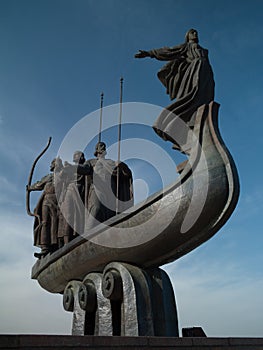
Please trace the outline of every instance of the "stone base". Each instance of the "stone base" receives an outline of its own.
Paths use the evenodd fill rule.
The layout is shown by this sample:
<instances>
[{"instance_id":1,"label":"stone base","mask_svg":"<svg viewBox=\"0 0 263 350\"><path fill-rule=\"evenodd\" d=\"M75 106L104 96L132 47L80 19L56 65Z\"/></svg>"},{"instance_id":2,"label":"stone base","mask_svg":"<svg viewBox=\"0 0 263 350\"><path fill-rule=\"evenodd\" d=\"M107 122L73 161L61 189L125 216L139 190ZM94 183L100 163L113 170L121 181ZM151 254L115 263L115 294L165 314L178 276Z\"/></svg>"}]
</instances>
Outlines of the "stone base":
<instances>
[{"instance_id":1,"label":"stone base","mask_svg":"<svg viewBox=\"0 0 263 350\"><path fill-rule=\"evenodd\" d=\"M152 349L156 350L167 349L177 349L188 350L192 349L201 350L201 349L208 350L229 350L263 350L263 338L192 338L141 337L116 337L80 336L48 335L0 335L0 349L24 349L28 350L32 349L43 350L53 349L58 350L72 349L76 350L81 349L100 350L121 349L119 350L132 349L134 350L139 349Z\"/></svg>"},{"instance_id":2,"label":"stone base","mask_svg":"<svg viewBox=\"0 0 263 350\"><path fill-rule=\"evenodd\" d=\"M96 336L119 336L134 337L139 336L178 337L179 335L177 312L175 298L171 282L168 276L162 269L158 268L144 270L136 266L130 264L117 262L111 262L104 269L103 274L96 272L87 274L82 281L76 280L69 281L64 291L63 299L63 303L65 310L73 313L72 324L72 335L77 336L91 335ZM188 336L195 336L193 333Z\"/></svg>"}]
</instances>

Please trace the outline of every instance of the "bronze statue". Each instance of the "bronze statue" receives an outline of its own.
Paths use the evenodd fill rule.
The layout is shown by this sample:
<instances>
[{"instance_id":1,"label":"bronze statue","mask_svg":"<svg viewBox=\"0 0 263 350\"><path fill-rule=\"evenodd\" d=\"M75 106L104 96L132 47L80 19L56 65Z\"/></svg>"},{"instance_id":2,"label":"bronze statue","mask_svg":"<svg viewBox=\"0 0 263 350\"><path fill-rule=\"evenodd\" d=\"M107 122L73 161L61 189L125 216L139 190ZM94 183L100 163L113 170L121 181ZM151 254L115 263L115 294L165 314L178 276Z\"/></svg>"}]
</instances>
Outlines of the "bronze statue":
<instances>
[{"instance_id":1,"label":"bronze statue","mask_svg":"<svg viewBox=\"0 0 263 350\"><path fill-rule=\"evenodd\" d=\"M186 34L184 43L180 45L172 47L165 47L148 51L140 50L134 57L139 58L149 57L164 61L169 61L165 66L161 68L157 75L161 82L166 87L166 91L169 95L171 100L177 100L169 105L160 115L154 123L153 127L157 134L165 140L168 140L174 143L174 148L180 149L181 148L178 144L178 136L176 132L175 120L178 116L191 127L193 126L197 109L204 104L209 104L214 98L214 81L212 69L209 62L208 55L208 51L199 45L198 34L195 29L190 29Z\"/></svg>"},{"instance_id":2,"label":"bronze statue","mask_svg":"<svg viewBox=\"0 0 263 350\"><path fill-rule=\"evenodd\" d=\"M63 180L63 196L60 201L61 213L59 223L58 238L60 247L72 240L74 237L83 232L84 226L84 217L85 213L84 206L87 206L88 189L90 184L90 176L81 175L77 173L77 166L85 163L85 158L84 153L80 151L76 151L73 155L73 161L76 165L74 166L65 161L63 169L59 175Z\"/></svg>"},{"instance_id":3,"label":"bronze statue","mask_svg":"<svg viewBox=\"0 0 263 350\"><path fill-rule=\"evenodd\" d=\"M86 230L93 227L100 222L103 222L115 215L116 215L116 206L118 206L117 212L121 212L133 205L132 174L130 170L126 164L122 162L118 164L113 160L105 158L107 153L106 148L106 144L103 142L98 142L94 154L96 158L88 160L82 165L78 165L78 173L85 175L92 175L92 183L90 187L88 199L88 217L86 221ZM119 177L119 201L116 200L117 186L117 173Z\"/></svg>"},{"instance_id":4,"label":"bronze statue","mask_svg":"<svg viewBox=\"0 0 263 350\"><path fill-rule=\"evenodd\" d=\"M58 221L58 204L57 197L55 189L54 176L54 172L59 172L62 168L62 162L60 158L56 158L51 161L50 169L51 173L45 176L39 181L32 185L28 186L28 191L43 191L41 196L34 211L36 217L34 224L34 245L41 248L41 253L35 253L34 255L39 258L46 255L51 252L57 249L57 245L58 243L57 239Z\"/></svg>"},{"instance_id":5,"label":"bronze statue","mask_svg":"<svg viewBox=\"0 0 263 350\"><path fill-rule=\"evenodd\" d=\"M96 146L94 159L86 161L83 152L75 152L73 160L76 165L65 164L65 169L58 173L58 185L61 185L60 176L66 174L65 186L67 190L62 202L66 207L66 212L74 217L78 212L78 204L83 209L83 199L86 207L86 215L83 235L55 253L36 262L32 269L32 278L37 279L41 287L52 293L63 293L63 303L65 310L73 312L72 335L113 336L179 337L176 305L171 282L166 273L157 267L172 262L193 250L215 235L228 220L236 206L239 194L239 184L237 171L230 153L222 140L218 126L218 114L219 104L213 101L214 95L214 83L213 74L208 59L208 51L198 46L198 36L196 30L191 29L187 34L185 43L176 47L148 51L140 51L135 57L150 57L169 61L157 75L166 88L172 100L177 99L159 117L154 126L155 131L164 139L172 141L177 149L186 153L190 150L188 159L179 167L182 171L177 179L165 188L152 195L145 201L124 212L121 212L133 204L132 185L132 173L126 164L120 162L121 127L122 107L122 77L120 81L120 107L118 135L118 162L106 158L106 144L101 141L102 127L102 94L99 133L99 141ZM83 196L83 177L92 179ZM38 217L42 216L41 223L45 221L44 213L52 210L40 210ZM180 124L185 126L185 133L181 138ZM83 226L82 218L75 220ZM68 236L65 227L62 237ZM58 204L63 198L58 194ZM46 246L41 245L44 255ZM98 225L108 219L107 223ZM49 248L51 238L47 243ZM52 184L51 180L46 184Z\"/></svg>"}]
</instances>

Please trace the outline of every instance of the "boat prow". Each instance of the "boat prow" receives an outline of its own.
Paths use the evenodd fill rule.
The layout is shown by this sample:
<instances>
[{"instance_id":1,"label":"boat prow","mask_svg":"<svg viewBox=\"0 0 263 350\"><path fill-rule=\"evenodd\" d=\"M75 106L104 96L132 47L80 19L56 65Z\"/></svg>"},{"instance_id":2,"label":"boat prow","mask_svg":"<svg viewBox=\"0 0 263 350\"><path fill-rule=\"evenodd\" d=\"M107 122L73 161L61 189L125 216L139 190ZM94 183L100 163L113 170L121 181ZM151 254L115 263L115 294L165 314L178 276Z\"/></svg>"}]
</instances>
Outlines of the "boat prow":
<instances>
[{"instance_id":1,"label":"boat prow","mask_svg":"<svg viewBox=\"0 0 263 350\"><path fill-rule=\"evenodd\" d=\"M42 287L50 292L57 293L62 293L68 282L72 280L81 280L90 272L101 272L107 264L114 261L126 262L144 268L149 268L159 266L177 259L194 249L212 237L226 222L234 210L238 200L239 192L239 183L237 171L233 160L220 135L218 127L218 113L219 105L213 101L208 105L201 106L198 110L192 137L192 146L188 161L175 183L150 197L145 203L134 206L127 212L120 214L84 233L57 251L38 260L32 268L32 278L37 280Z\"/></svg>"}]
</instances>

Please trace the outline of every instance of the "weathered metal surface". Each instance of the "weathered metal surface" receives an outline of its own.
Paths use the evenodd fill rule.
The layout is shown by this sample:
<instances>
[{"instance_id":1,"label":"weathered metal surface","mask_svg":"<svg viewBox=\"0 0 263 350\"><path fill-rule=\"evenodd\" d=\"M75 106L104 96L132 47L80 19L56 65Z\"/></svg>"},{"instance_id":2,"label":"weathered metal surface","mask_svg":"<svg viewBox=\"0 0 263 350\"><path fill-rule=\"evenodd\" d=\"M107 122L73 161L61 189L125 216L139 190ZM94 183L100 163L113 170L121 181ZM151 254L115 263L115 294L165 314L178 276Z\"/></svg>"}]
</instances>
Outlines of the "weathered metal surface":
<instances>
[{"instance_id":1,"label":"weathered metal surface","mask_svg":"<svg viewBox=\"0 0 263 350\"><path fill-rule=\"evenodd\" d=\"M69 282L65 289L63 297L63 305L65 310L73 313L72 331L72 335L84 335L85 325L85 311L80 307L78 295L80 289L82 285L82 283L78 281L73 281Z\"/></svg>"},{"instance_id":2,"label":"weathered metal surface","mask_svg":"<svg viewBox=\"0 0 263 350\"><path fill-rule=\"evenodd\" d=\"M112 262L105 267L103 276L99 273L90 273L84 278L83 282L75 281L71 281L65 289L63 298L65 310L73 312L72 331L72 335L127 336L179 336L177 316L174 293L169 279L166 273L158 268L153 269L146 271L132 265L118 262Z\"/></svg>"},{"instance_id":3,"label":"weathered metal surface","mask_svg":"<svg viewBox=\"0 0 263 350\"><path fill-rule=\"evenodd\" d=\"M128 336L149 335L154 335L154 331L150 292L146 277L141 269L131 265L113 262L105 267L103 281L103 292L110 300L111 298L116 299L121 302L120 319L121 330L119 335ZM108 279L109 274L113 274L113 278ZM115 284L108 288L108 283ZM122 295L118 295L119 290ZM108 293L110 289L112 293Z\"/></svg>"},{"instance_id":4,"label":"weathered metal surface","mask_svg":"<svg viewBox=\"0 0 263 350\"><path fill-rule=\"evenodd\" d=\"M152 196L142 205L137 205L128 213L121 214L94 228L75 239L58 251L37 261L32 270L32 278L36 279L43 288L54 293L62 292L69 281L75 279L82 280L88 272L96 271L101 272L107 264L113 261L120 261L137 265L143 268L152 268L178 259L212 237L227 221L235 208L239 194L239 183L236 168L231 156L224 144L219 133L217 121L219 105L213 102L209 105L199 107L193 134L196 139L192 146L188 162L176 182L162 191Z\"/></svg>"},{"instance_id":5,"label":"weathered metal surface","mask_svg":"<svg viewBox=\"0 0 263 350\"><path fill-rule=\"evenodd\" d=\"M166 272L159 268L153 268L155 269L145 270L150 279L151 283L151 291L152 309L154 324L154 335L156 336L179 337L178 320L177 311L175 298L173 288L170 280Z\"/></svg>"},{"instance_id":6,"label":"weathered metal surface","mask_svg":"<svg viewBox=\"0 0 263 350\"><path fill-rule=\"evenodd\" d=\"M98 273L90 273L83 279L83 284L87 286L93 284L96 294L96 304L94 328L94 335L107 336L105 335L112 336L113 334L112 320L111 313L111 309L110 311L111 306L109 300L103 296L102 289L102 274ZM90 296L87 299L87 304L90 303ZM85 321L88 323L88 320Z\"/></svg>"}]
</instances>

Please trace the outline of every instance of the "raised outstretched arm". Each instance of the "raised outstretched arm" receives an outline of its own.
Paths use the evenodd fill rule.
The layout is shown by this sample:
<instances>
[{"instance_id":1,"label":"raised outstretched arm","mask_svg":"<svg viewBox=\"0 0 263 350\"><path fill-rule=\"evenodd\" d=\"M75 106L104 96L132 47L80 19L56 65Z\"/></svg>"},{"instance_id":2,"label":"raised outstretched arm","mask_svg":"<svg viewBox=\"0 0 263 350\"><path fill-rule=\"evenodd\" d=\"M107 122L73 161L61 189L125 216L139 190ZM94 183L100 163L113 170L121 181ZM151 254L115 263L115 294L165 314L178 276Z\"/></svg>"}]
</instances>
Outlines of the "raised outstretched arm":
<instances>
[{"instance_id":1,"label":"raised outstretched arm","mask_svg":"<svg viewBox=\"0 0 263 350\"><path fill-rule=\"evenodd\" d=\"M140 51L133 56L136 58L140 58L151 57L150 52L143 50L138 50Z\"/></svg>"}]
</instances>

